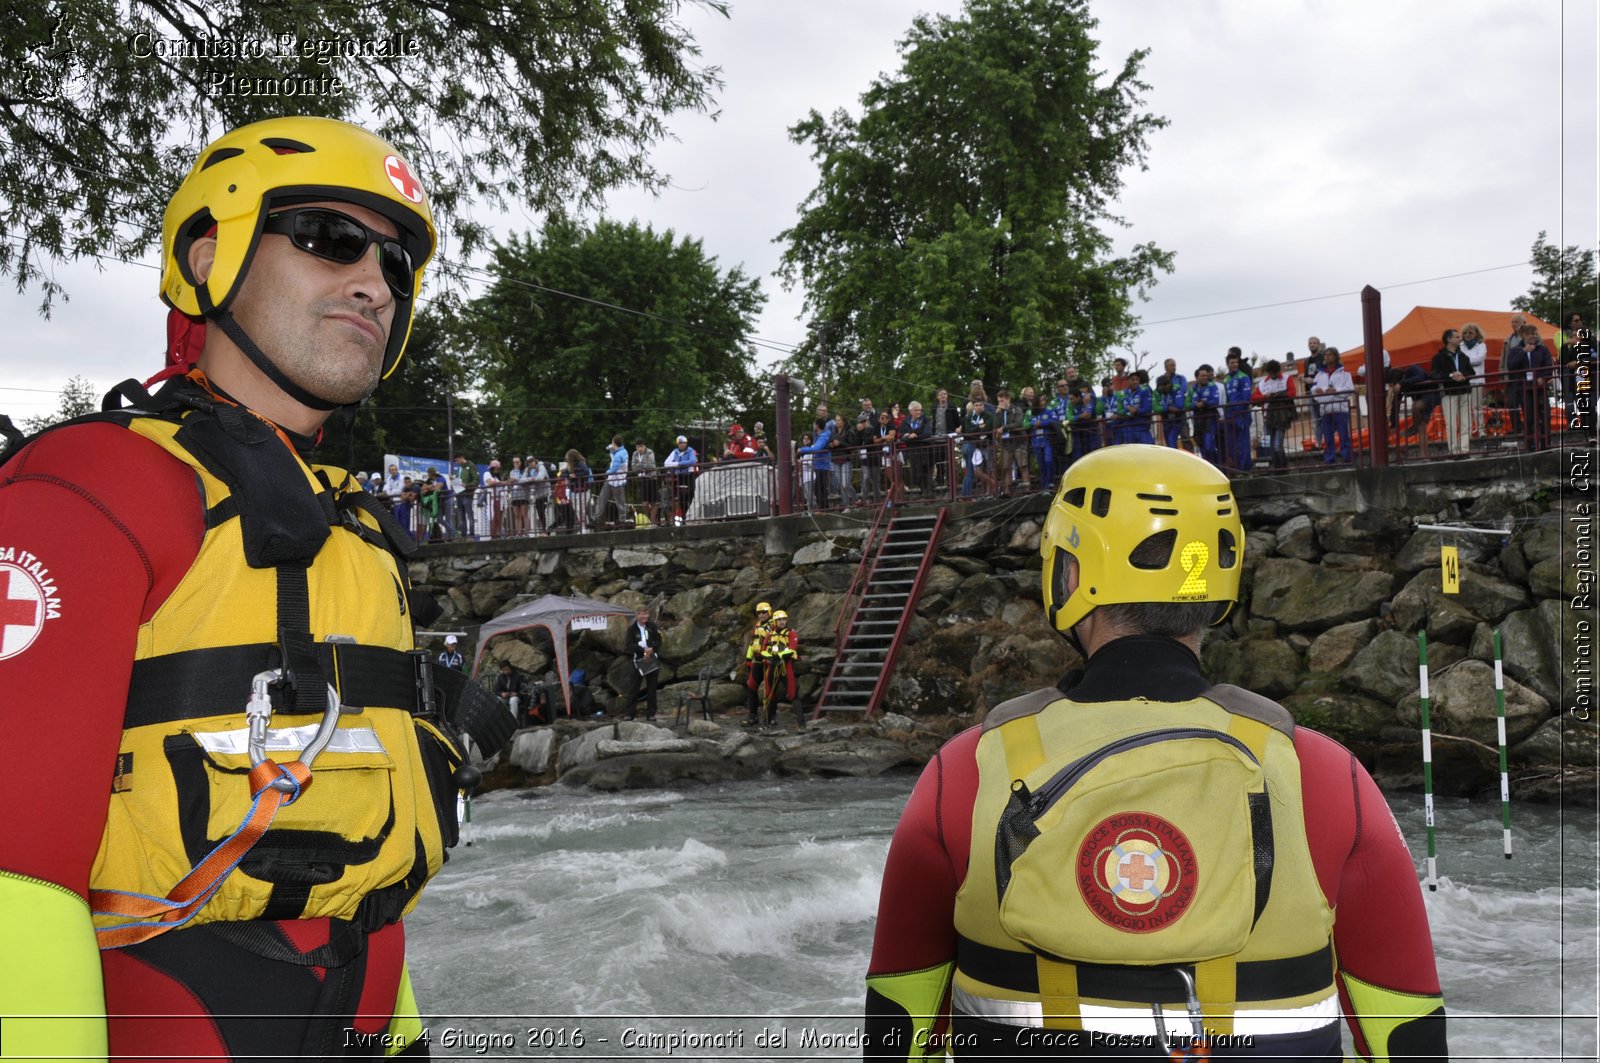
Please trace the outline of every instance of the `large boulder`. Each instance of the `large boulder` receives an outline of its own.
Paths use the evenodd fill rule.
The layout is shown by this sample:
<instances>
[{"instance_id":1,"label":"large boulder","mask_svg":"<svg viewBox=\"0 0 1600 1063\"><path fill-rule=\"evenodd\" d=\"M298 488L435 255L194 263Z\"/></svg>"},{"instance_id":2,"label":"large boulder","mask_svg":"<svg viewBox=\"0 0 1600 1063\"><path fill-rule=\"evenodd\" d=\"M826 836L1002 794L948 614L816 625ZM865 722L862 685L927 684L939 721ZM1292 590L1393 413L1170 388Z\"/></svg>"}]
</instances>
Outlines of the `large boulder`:
<instances>
[{"instance_id":1,"label":"large boulder","mask_svg":"<svg viewBox=\"0 0 1600 1063\"><path fill-rule=\"evenodd\" d=\"M1207 673L1217 683L1231 683L1270 698L1281 698L1296 688L1302 667L1300 656L1284 640L1268 637L1248 637L1208 643L1203 650L1203 659Z\"/></svg>"},{"instance_id":2,"label":"large boulder","mask_svg":"<svg viewBox=\"0 0 1600 1063\"><path fill-rule=\"evenodd\" d=\"M1278 528L1274 542L1276 553L1281 556L1307 561L1314 561L1320 553L1312 520L1308 515L1301 514L1290 519Z\"/></svg>"},{"instance_id":3,"label":"large boulder","mask_svg":"<svg viewBox=\"0 0 1600 1063\"><path fill-rule=\"evenodd\" d=\"M1527 562L1531 566L1548 559L1558 557L1562 552L1564 528L1560 513L1549 513L1519 535L1518 539Z\"/></svg>"},{"instance_id":4,"label":"large boulder","mask_svg":"<svg viewBox=\"0 0 1600 1063\"><path fill-rule=\"evenodd\" d=\"M1461 604L1478 617L1491 622L1498 622L1514 610L1524 608L1532 603L1527 590L1504 579L1495 568L1473 564L1462 564L1459 598Z\"/></svg>"},{"instance_id":5,"label":"large boulder","mask_svg":"<svg viewBox=\"0 0 1600 1063\"><path fill-rule=\"evenodd\" d=\"M547 727L520 730L513 738L508 758L511 764L530 775L542 776L552 768L552 754L555 748L556 731Z\"/></svg>"},{"instance_id":6,"label":"large boulder","mask_svg":"<svg viewBox=\"0 0 1600 1063\"><path fill-rule=\"evenodd\" d=\"M1332 580L1315 565L1294 558L1268 558L1256 568L1250 599L1250 611L1254 616L1275 620L1289 630L1318 630L1372 615L1379 603L1387 599L1393 587L1393 576L1382 571L1341 572Z\"/></svg>"},{"instance_id":7,"label":"large boulder","mask_svg":"<svg viewBox=\"0 0 1600 1063\"><path fill-rule=\"evenodd\" d=\"M468 586L472 615L485 618L495 616L520 591L520 585L517 581L495 579L473 583Z\"/></svg>"},{"instance_id":8,"label":"large boulder","mask_svg":"<svg viewBox=\"0 0 1600 1063\"><path fill-rule=\"evenodd\" d=\"M798 567L810 566L832 561L844 554L831 540L825 538L796 550L792 558L792 564Z\"/></svg>"},{"instance_id":9,"label":"large boulder","mask_svg":"<svg viewBox=\"0 0 1600 1063\"><path fill-rule=\"evenodd\" d=\"M696 658L703 651L711 636L711 632L707 627L693 623L679 623L667 626L662 633L662 644L660 653L663 660L675 662L686 662Z\"/></svg>"},{"instance_id":10,"label":"large boulder","mask_svg":"<svg viewBox=\"0 0 1600 1063\"><path fill-rule=\"evenodd\" d=\"M724 587L716 585L698 585L680 592L672 597L666 604L664 612L670 616L686 620L700 620L714 608L726 600L727 591Z\"/></svg>"},{"instance_id":11,"label":"large boulder","mask_svg":"<svg viewBox=\"0 0 1600 1063\"><path fill-rule=\"evenodd\" d=\"M1563 666L1561 638L1564 602L1546 599L1536 608L1516 611L1507 616L1500 626L1504 671L1535 690L1548 701L1563 701L1563 683L1570 685L1570 678Z\"/></svg>"},{"instance_id":12,"label":"large boulder","mask_svg":"<svg viewBox=\"0 0 1600 1063\"><path fill-rule=\"evenodd\" d=\"M1477 660L1464 660L1434 675L1430 673L1430 711L1433 728L1441 733L1469 738L1492 746L1497 743L1497 715L1493 667ZM1509 744L1516 744L1530 735L1550 715L1550 703L1531 689L1507 678L1504 692L1507 739ZM1401 701L1395 718L1403 725L1420 725L1420 692L1414 691Z\"/></svg>"},{"instance_id":13,"label":"large boulder","mask_svg":"<svg viewBox=\"0 0 1600 1063\"><path fill-rule=\"evenodd\" d=\"M1483 536L1470 536L1452 537L1448 543L1444 542L1441 533L1430 531L1416 531L1394 559L1394 566L1403 572L1414 573L1427 568L1437 569L1441 563L1441 545L1455 545L1461 562L1475 562L1487 560L1494 555L1490 545L1495 542Z\"/></svg>"},{"instance_id":14,"label":"large boulder","mask_svg":"<svg viewBox=\"0 0 1600 1063\"><path fill-rule=\"evenodd\" d=\"M1363 692L1391 705L1396 704L1409 693L1415 693L1418 688L1418 648L1415 639L1394 629L1381 632L1352 658L1339 677L1344 685Z\"/></svg>"},{"instance_id":15,"label":"large boulder","mask_svg":"<svg viewBox=\"0 0 1600 1063\"><path fill-rule=\"evenodd\" d=\"M666 555L656 550L617 547L611 555L615 565L621 570L645 569L659 569L670 563Z\"/></svg>"},{"instance_id":16,"label":"large boulder","mask_svg":"<svg viewBox=\"0 0 1600 1063\"><path fill-rule=\"evenodd\" d=\"M1534 595L1541 598L1558 598L1570 600L1582 594L1579 568L1559 557L1553 557L1544 560L1532 566L1528 573L1528 583Z\"/></svg>"},{"instance_id":17,"label":"large boulder","mask_svg":"<svg viewBox=\"0 0 1600 1063\"><path fill-rule=\"evenodd\" d=\"M1346 689L1327 673L1310 677L1281 702L1293 715L1297 723L1346 742L1369 741L1394 719L1394 703L1381 701Z\"/></svg>"},{"instance_id":18,"label":"large boulder","mask_svg":"<svg viewBox=\"0 0 1600 1063\"><path fill-rule=\"evenodd\" d=\"M671 738L646 741L626 741L615 739L601 739L595 747L597 759L653 753L683 753L695 751L697 743L690 739Z\"/></svg>"},{"instance_id":19,"label":"large boulder","mask_svg":"<svg viewBox=\"0 0 1600 1063\"><path fill-rule=\"evenodd\" d=\"M1310 672L1330 672L1343 668L1357 652L1370 642L1376 630L1376 623L1370 619L1364 619L1333 627L1319 635L1311 644L1306 653L1306 665Z\"/></svg>"},{"instance_id":20,"label":"large boulder","mask_svg":"<svg viewBox=\"0 0 1600 1063\"><path fill-rule=\"evenodd\" d=\"M1509 757L1514 763L1540 768L1594 768L1600 757L1600 726L1595 719L1583 720L1566 713L1557 715L1545 721L1527 738L1510 750Z\"/></svg>"}]
</instances>

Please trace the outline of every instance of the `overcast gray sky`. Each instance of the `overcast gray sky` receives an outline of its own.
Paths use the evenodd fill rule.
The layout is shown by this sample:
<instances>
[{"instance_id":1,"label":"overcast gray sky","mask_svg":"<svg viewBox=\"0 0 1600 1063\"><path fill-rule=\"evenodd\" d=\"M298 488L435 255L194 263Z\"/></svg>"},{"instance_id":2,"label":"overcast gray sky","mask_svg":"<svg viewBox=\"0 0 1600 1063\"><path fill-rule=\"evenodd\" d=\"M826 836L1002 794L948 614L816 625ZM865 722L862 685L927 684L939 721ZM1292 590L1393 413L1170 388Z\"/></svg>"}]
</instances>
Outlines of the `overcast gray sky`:
<instances>
[{"instance_id":1,"label":"overcast gray sky","mask_svg":"<svg viewBox=\"0 0 1600 1063\"><path fill-rule=\"evenodd\" d=\"M1593 0L1137 0L1095 2L1102 69L1115 69L1130 50L1149 47L1147 108L1172 120L1152 141L1148 173L1130 172L1118 210L1132 224L1118 236L1124 245L1149 239L1176 253L1176 266L1139 309L1145 327L1129 344L1155 362L1172 355L1186 371L1234 344L1268 357L1301 351L1310 332L1341 348L1360 341L1359 289L1369 283L1385 290L1385 322L1393 323L1415 304L1501 310L1528 287L1531 271L1521 263L1541 228L1562 244L1596 244L1597 18ZM702 239L708 253L761 279L769 300L757 333L774 344L795 344L805 337L802 292L782 290L773 274L782 249L772 239L790 224L817 175L804 149L789 142L785 130L810 110L859 109L858 97L876 75L898 67L896 46L917 10L956 13L960 3L895 0L734 0L731 19L687 11L707 62L723 68L718 119L681 115L655 156L673 186L657 198L628 190L611 196L608 213ZM56 269L72 296L47 322L36 314L37 292L0 294L5 337L0 355L0 410L21 417L49 411L69 376L84 375L100 389L160 367L164 317L152 252L144 265L75 263ZM516 214L504 224L529 229L537 220Z\"/></svg>"}]
</instances>

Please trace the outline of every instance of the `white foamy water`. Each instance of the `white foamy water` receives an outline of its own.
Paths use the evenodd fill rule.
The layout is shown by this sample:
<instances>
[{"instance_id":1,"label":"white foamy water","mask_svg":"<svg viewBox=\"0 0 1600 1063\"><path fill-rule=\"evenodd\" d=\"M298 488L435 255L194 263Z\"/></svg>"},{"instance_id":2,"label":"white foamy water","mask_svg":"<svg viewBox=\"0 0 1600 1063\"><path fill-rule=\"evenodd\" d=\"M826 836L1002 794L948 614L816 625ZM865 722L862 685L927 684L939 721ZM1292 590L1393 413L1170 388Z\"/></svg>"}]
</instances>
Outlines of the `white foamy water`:
<instances>
[{"instance_id":1,"label":"white foamy water","mask_svg":"<svg viewBox=\"0 0 1600 1063\"><path fill-rule=\"evenodd\" d=\"M887 843L913 780L899 776L880 780L803 780L726 785L678 793L607 795L557 789L491 795L474 805L474 845L458 847L408 922L413 980L432 1035L433 1058L789 1059L861 1056L848 1040L856 1030ZM1513 808L1516 858L1502 857L1498 804L1442 800L1436 806L1440 888L1426 896L1450 1021L1453 1059L1595 1059L1597 938L1596 817L1521 804ZM1396 795L1392 800L1421 875L1424 849L1420 795ZM790 1031L784 1045L756 1044L761 1030Z\"/></svg>"}]
</instances>

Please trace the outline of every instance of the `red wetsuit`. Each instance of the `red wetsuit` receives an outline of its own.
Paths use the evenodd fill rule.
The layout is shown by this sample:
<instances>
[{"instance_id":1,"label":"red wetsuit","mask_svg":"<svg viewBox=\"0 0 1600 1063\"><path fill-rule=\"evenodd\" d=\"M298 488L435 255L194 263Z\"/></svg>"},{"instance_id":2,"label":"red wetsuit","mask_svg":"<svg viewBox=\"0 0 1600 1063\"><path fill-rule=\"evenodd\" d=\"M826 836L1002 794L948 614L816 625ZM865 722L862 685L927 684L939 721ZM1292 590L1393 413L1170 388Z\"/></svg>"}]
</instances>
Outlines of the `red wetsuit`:
<instances>
[{"instance_id":1,"label":"red wetsuit","mask_svg":"<svg viewBox=\"0 0 1600 1063\"><path fill-rule=\"evenodd\" d=\"M1307 836L1320 887L1336 916L1334 943L1340 972L1391 993L1417 998L1439 998L1440 990L1426 914L1412 858L1384 798L1367 772L1343 746L1314 730L1296 728L1294 745L1300 761ZM954 962L956 953L955 901L968 867L972 813L978 782L976 750L982 729L974 727L952 738L924 769L896 829L885 868L868 978L924 971ZM1208 688L1193 655L1178 643L1138 636L1114 642L1098 651L1080 683L1069 688L1071 700L1085 702L1146 698L1167 701L1187 700ZM1432 1059L1445 1057L1443 1008L1436 1015L1412 1023L1404 1041L1390 1036L1387 1048ZM869 989L867 1033L875 1041L868 1056L908 1059L904 1037L896 1038L880 1016L886 999ZM1361 1054L1371 1057L1344 981L1339 982L1341 1001ZM948 990L942 1014L949 1016Z\"/></svg>"},{"instance_id":2,"label":"red wetsuit","mask_svg":"<svg viewBox=\"0 0 1600 1063\"><path fill-rule=\"evenodd\" d=\"M154 444L115 424L84 424L46 433L0 470L0 734L0 808L7 810L0 836L0 876L26 876L88 897L91 867L101 842L118 754L138 627L155 613L184 576L197 555L205 525L204 504L193 472ZM316 1015L355 1015L352 1035L337 1031L333 1047L356 1054L376 1050L396 1004L404 957L404 928L396 922L369 934L360 955L335 969L306 958L343 929L326 918L203 925L164 934L140 945L99 953L111 1056L283 1056L303 1054ZM30 965L45 982L61 974L61 951L95 948L88 931L62 943L53 955L24 956L0 947L5 963ZM12 941L27 912L0 908L0 946ZM252 928L253 943L224 938L218 928ZM48 600L41 603L17 569L27 572Z\"/></svg>"}]
</instances>

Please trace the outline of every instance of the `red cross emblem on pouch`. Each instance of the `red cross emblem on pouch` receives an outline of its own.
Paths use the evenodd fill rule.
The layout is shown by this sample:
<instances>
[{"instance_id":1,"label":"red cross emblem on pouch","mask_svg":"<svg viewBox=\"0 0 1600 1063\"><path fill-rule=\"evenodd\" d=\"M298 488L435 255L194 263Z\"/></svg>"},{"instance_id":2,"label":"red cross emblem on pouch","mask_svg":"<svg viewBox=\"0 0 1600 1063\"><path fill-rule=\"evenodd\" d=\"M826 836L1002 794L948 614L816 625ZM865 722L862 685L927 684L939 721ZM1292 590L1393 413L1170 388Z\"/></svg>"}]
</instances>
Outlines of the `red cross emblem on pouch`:
<instances>
[{"instance_id":1,"label":"red cross emblem on pouch","mask_svg":"<svg viewBox=\"0 0 1600 1063\"><path fill-rule=\"evenodd\" d=\"M1074 864L1080 894L1090 911L1105 924L1129 933L1149 933L1171 925L1187 913L1201 875L1194 849L1182 831L1170 821L1152 813L1130 810L1107 817L1084 834Z\"/></svg>"},{"instance_id":2,"label":"red cross emblem on pouch","mask_svg":"<svg viewBox=\"0 0 1600 1063\"><path fill-rule=\"evenodd\" d=\"M403 197L414 203L421 203L423 199L423 188L406 162L397 156L391 155L385 158L384 163L385 172L390 182Z\"/></svg>"},{"instance_id":3,"label":"red cross emblem on pouch","mask_svg":"<svg viewBox=\"0 0 1600 1063\"><path fill-rule=\"evenodd\" d=\"M0 661L17 656L34 643L42 631L46 621L59 616L60 603L48 569L31 553L0 548L0 555L10 559L0 563Z\"/></svg>"}]
</instances>

